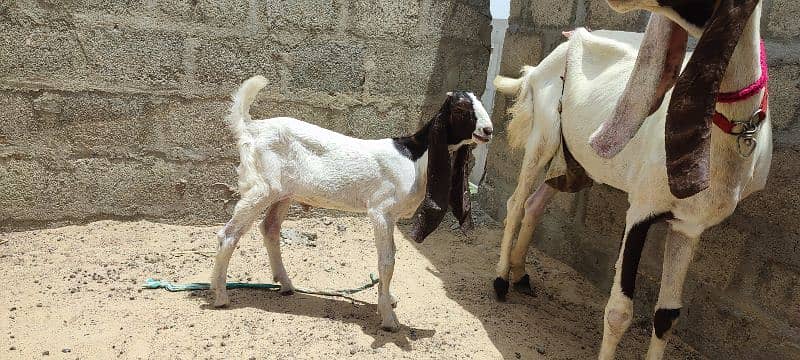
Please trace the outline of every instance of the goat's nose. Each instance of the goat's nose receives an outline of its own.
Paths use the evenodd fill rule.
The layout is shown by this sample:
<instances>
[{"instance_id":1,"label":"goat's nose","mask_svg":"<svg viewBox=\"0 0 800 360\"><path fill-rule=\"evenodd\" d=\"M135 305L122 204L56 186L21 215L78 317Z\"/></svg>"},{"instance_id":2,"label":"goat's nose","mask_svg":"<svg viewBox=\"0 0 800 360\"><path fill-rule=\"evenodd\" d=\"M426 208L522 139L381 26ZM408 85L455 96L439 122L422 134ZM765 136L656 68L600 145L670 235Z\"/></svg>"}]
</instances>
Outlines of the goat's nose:
<instances>
[{"instance_id":1,"label":"goat's nose","mask_svg":"<svg viewBox=\"0 0 800 360\"><path fill-rule=\"evenodd\" d=\"M493 129L490 127L484 127L482 130L485 135L487 136L491 136L493 132Z\"/></svg>"}]
</instances>

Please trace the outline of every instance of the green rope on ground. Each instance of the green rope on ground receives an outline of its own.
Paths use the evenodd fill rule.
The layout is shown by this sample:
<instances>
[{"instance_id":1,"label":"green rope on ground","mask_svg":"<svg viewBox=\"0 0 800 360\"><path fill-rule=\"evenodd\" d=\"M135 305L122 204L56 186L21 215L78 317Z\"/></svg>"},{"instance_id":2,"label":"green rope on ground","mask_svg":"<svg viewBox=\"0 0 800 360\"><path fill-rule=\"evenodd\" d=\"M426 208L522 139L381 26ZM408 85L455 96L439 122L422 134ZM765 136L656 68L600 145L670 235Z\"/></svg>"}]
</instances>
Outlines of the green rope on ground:
<instances>
[{"instance_id":1,"label":"green rope on ground","mask_svg":"<svg viewBox=\"0 0 800 360\"><path fill-rule=\"evenodd\" d=\"M210 289L210 283L201 282L180 284L148 278L142 287L146 289L157 289L162 288L171 292L198 290L206 290ZM368 289L376 285L380 281L374 274L370 273L370 281L360 287L349 289L335 290L325 289L321 290L304 288L296 288L295 291L301 293L329 296L345 297ZM280 285L267 283L255 283L229 282L225 284L227 289L247 288L258 289L272 289L276 290L280 289Z\"/></svg>"}]
</instances>

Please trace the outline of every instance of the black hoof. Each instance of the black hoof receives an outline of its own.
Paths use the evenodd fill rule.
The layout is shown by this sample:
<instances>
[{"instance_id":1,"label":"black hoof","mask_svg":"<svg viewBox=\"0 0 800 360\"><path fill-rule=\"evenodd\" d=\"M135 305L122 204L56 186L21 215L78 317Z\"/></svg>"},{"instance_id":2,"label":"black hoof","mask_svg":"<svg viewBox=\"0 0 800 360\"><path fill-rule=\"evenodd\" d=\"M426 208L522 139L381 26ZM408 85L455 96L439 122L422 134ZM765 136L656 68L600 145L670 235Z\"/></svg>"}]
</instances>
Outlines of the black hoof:
<instances>
[{"instance_id":1,"label":"black hoof","mask_svg":"<svg viewBox=\"0 0 800 360\"><path fill-rule=\"evenodd\" d=\"M494 281L493 286L498 300L503 302L506 301L506 296L508 292L509 288L509 282L501 277L497 277Z\"/></svg>"},{"instance_id":2,"label":"black hoof","mask_svg":"<svg viewBox=\"0 0 800 360\"><path fill-rule=\"evenodd\" d=\"M283 291L279 293L283 296L289 296L294 295L294 291L292 290L288 290L290 291Z\"/></svg>"},{"instance_id":3,"label":"black hoof","mask_svg":"<svg viewBox=\"0 0 800 360\"><path fill-rule=\"evenodd\" d=\"M528 274L525 274L521 279L513 284L513 287L515 291L531 296L536 296L530 284L530 278Z\"/></svg>"}]
</instances>

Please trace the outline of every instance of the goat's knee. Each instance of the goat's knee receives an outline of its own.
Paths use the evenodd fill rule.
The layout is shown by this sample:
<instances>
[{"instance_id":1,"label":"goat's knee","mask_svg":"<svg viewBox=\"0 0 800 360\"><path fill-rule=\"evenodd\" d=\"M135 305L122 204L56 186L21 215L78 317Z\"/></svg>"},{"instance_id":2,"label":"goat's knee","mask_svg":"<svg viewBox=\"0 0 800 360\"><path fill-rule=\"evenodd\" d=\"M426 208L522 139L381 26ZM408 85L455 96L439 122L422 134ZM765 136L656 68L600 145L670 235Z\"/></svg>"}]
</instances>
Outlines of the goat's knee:
<instances>
[{"instance_id":1,"label":"goat's knee","mask_svg":"<svg viewBox=\"0 0 800 360\"><path fill-rule=\"evenodd\" d=\"M610 298L605 310L605 314L604 318L607 328L611 333L610 335L617 337L621 337L631 324L633 313L633 304L632 300L623 295L618 295Z\"/></svg>"}]
</instances>

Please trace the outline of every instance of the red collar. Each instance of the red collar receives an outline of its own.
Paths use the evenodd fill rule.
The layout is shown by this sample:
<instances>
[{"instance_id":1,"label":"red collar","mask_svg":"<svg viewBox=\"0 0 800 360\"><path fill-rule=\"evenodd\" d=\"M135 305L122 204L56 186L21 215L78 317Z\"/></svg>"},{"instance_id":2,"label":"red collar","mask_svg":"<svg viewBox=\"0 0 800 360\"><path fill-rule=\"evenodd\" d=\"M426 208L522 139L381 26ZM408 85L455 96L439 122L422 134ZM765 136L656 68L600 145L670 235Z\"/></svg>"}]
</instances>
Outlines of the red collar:
<instances>
[{"instance_id":1,"label":"red collar","mask_svg":"<svg viewBox=\"0 0 800 360\"><path fill-rule=\"evenodd\" d=\"M765 89L759 109L755 112L751 118L745 121L732 121L722 114L716 111L712 120L715 125L716 125L723 131L728 134L737 135L741 133L743 129L739 125L749 122L747 125L755 126L761 123L766 117L768 105L768 92Z\"/></svg>"},{"instance_id":2,"label":"red collar","mask_svg":"<svg viewBox=\"0 0 800 360\"><path fill-rule=\"evenodd\" d=\"M738 91L733 92L721 93L717 94L717 103L732 103L742 101L751 97L757 94L766 87L769 78L766 53L763 39L760 45L760 60L761 74L760 78L748 86ZM764 90L762 100L759 108L750 119L743 121L731 121L721 113L715 112L713 119L713 123L717 125L720 129L729 134L737 135L744 131L740 125L755 127L766 118L766 114L768 106L768 91Z\"/></svg>"}]
</instances>

